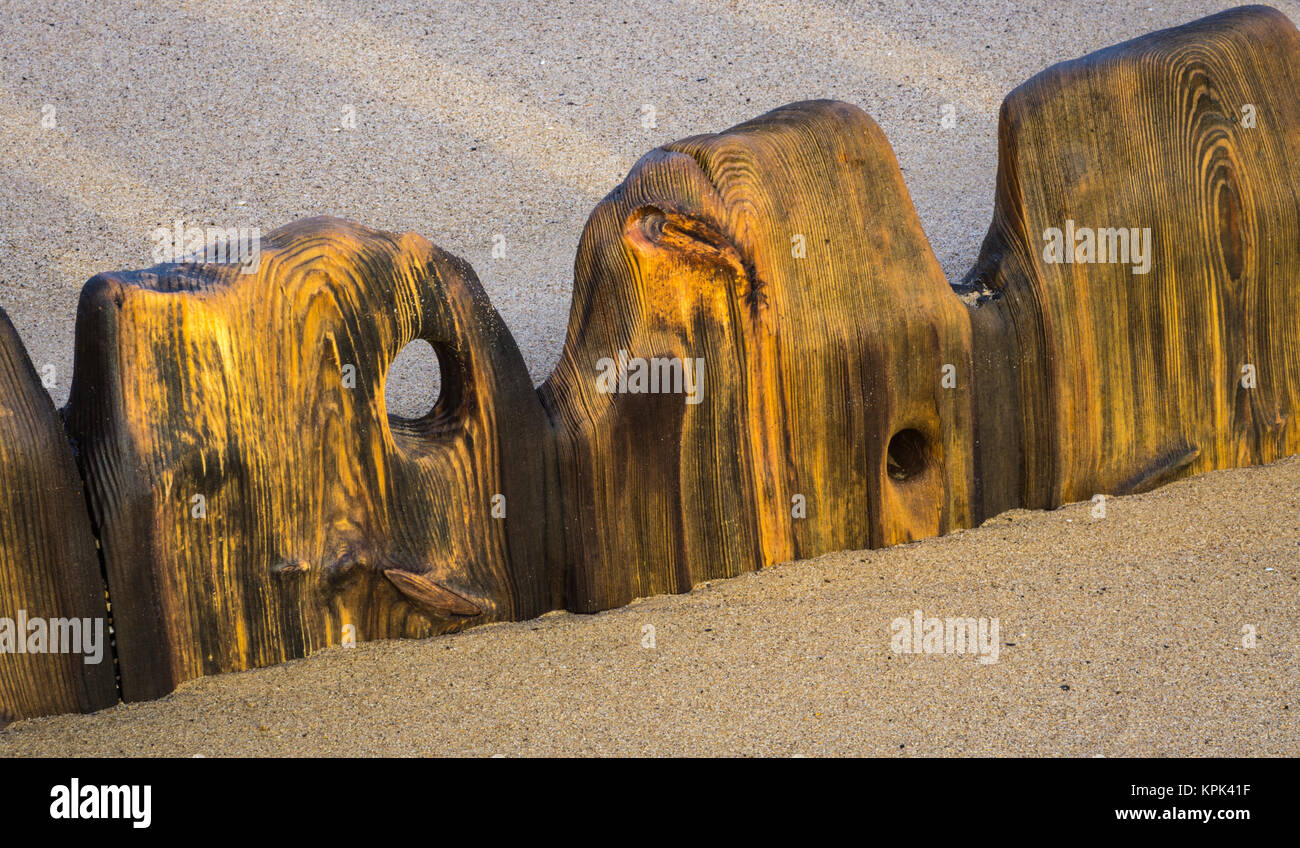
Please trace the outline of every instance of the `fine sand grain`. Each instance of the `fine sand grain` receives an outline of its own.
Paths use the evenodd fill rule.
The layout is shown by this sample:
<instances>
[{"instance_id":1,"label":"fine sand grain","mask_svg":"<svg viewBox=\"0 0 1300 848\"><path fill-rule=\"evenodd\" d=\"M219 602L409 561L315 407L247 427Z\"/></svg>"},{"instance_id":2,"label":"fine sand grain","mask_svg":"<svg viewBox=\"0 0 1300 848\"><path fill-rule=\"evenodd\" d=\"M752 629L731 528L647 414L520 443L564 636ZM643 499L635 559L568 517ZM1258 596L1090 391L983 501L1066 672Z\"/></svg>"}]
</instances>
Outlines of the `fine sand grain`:
<instances>
[{"instance_id":1,"label":"fine sand grain","mask_svg":"<svg viewBox=\"0 0 1300 848\"><path fill-rule=\"evenodd\" d=\"M93 715L30 720L0 733L0 755L359 755L949 755L1180 756L1300 754L1300 457L1266 467L1215 472L1144 495L1107 500L1104 519L1086 502L1049 512L1008 512L977 529L885 550L827 555L587 617L563 613L426 640L365 643L275 667L196 681L160 701L122 706ZM891 622L918 609L926 616L998 618L1002 643L997 663L982 664L971 654L899 655L891 651ZM655 648L643 647L647 625L654 627ZM1253 648L1244 644L1246 625L1256 633Z\"/></svg>"},{"instance_id":2,"label":"fine sand grain","mask_svg":"<svg viewBox=\"0 0 1300 848\"><path fill-rule=\"evenodd\" d=\"M332 214L393 231L413 230L472 263L539 383L557 361L568 320L573 255L587 214L646 150L678 138L724 128L791 101L825 97L850 101L871 113L893 144L926 232L949 279L959 281L974 259L992 213L998 103L1012 88L1051 63L1233 6L1235 2L1025 3L954 0L839 3L816 0L474 3L200 0L0 0L0 297L40 370L54 365L56 403L67 400L77 292L96 271L149 267L152 230L173 224L271 229L305 215ZM886 551L834 554L590 617L558 614L429 641L359 645L274 668L194 682L162 701L24 723L0 733L0 755L472 754L1298 754L1296 622L1300 620L1300 459L1265 468L1217 473L1109 504L1106 519L1091 519L1089 505L1001 516L982 528ZM897 656L890 651L890 622L919 608L928 616L998 617L1003 644L998 662L981 666L972 656ZM429 355L393 369L393 411L414 415L430 404ZM641 648L643 626L655 627L656 648ZM1258 633L1254 649L1242 647L1244 625ZM1300 21L1300 3L1274 4ZM939 124L948 103L956 126Z\"/></svg>"}]
</instances>

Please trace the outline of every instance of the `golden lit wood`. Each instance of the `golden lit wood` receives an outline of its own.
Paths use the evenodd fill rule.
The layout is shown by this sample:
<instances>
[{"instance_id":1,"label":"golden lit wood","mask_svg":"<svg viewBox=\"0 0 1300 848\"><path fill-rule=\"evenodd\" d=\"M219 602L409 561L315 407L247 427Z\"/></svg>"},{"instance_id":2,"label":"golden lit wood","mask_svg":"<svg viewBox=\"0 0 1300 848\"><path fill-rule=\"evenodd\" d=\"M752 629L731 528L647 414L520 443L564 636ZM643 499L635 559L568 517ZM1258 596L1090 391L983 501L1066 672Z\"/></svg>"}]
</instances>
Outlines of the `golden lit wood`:
<instances>
[{"instance_id":1,"label":"golden lit wood","mask_svg":"<svg viewBox=\"0 0 1300 848\"><path fill-rule=\"evenodd\" d=\"M1015 90L1002 106L996 215L971 282L987 296L972 312L978 353L981 515L1013 506L1048 507L1105 493L1125 495L1202 471L1270 461L1300 451L1300 99L1300 35L1283 14L1251 6L1150 35L1048 69ZM1047 232L1073 228L1075 257L1089 257L1083 229L1149 231L1149 256L1139 260L1129 244L1129 262L1097 261L1104 244L1110 260L1124 248L1113 232L1093 235L1092 262L1055 262Z\"/></svg>"},{"instance_id":2,"label":"golden lit wood","mask_svg":"<svg viewBox=\"0 0 1300 848\"><path fill-rule=\"evenodd\" d=\"M0 726L21 718L68 712L90 712L113 705L117 699L103 580L80 479L59 417L6 314L0 309L0 620L0 682Z\"/></svg>"},{"instance_id":3,"label":"golden lit wood","mask_svg":"<svg viewBox=\"0 0 1300 848\"><path fill-rule=\"evenodd\" d=\"M517 349L468 266L414 235L390 235L333 219L315 218L284 227L263 239L257 273L241 275L239 265L167 265L140 272L101 275L86 285L78 317L76 371L68 413L104 548L117 628L125 699L153 698L196 676L277 663L344 640L423 636L489 621L532 617L558 605L558 582L547 572L557 561L547 421ZM438 350L444 389L435 408L417 420L400 420L385 414L385 370L405 344L419 337Z\"/></svg>"},{"instance_id":4,"label":"golden lit wood","mask_svg":"<svg viewBox=\"0 0 1300 848\"><path fill-rule=\"evenodd\" d=\"M964 308L947 284L920 227L893 154L880 129L862 111L848 104L820 101L789 105L720 134L695 137L652 151L592 214L580 243L569 332L560 363L541 393L557 429L561 483L565 494L567 602L570 609L589 611L618 606L640 595L685 591L697 583L833 550L888 545L970 524L970 331ZM699 364L699 392L640 392L632 378L650 367L660 374L674 362ZM616 359L617 391L606 382L610 358Z\"/></svg>"}]
</instances>

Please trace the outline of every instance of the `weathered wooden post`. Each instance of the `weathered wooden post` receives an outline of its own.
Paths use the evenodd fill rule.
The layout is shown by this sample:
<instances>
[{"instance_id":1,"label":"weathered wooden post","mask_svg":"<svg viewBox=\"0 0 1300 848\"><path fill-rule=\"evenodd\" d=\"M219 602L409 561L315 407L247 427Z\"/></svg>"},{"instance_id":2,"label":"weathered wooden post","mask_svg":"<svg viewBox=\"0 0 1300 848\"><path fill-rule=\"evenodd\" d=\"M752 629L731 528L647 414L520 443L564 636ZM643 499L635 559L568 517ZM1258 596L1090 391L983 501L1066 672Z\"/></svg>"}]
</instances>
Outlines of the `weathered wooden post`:
<instances>
[{"instance_id":1,"label":"weathered wooden post","mask_svg":"<svg viewBox=\"0 0 1300 848\"><path fill-rule=\"evenodd\" d=\"M1013 506L1050 507L1102 493L1127 494L1210 469L1266 462L1300 451L1300 143L1300 32L1280 13L1264 7L1246 7L1150 35L1049 68L1015 90L1002 105L996 213L971 282L986 295L972 313L977 351L981 516Z\"/></svg>"},{"instance_id":2,"label":"weathered wooden post","mask_svg":"<svg viewBox=\"0 0 1300 848\"><path fill-rule=\"evenodd\" d=\"M91 712L117 703L104 583L80 479L60 419L7 315L0 309L0 726L17 719L68 712Z\"/></svg>"},{"instance_id":3,"label":"weathered wooden post","mask_svg":"<svg viewBox=\"0 0 1300 848\"><path fill-rule=\"evenodd\" d=\"M76 368L68 414L105 555L118 636L125 699L153 698L196 676L278 663L345 640L428 635L487 621L532 617L559 604L554 476L546 418L514 343L468 266L414 235L391 235L334 219L313 218L279 229L260 242L260 262L250 275L234 264L178 264L94 278L85 288L78 317ZM384 373L402 347L423 338L437 350L444 382L441 399L427 415L409 421L390 417L384 406Z\"/></svg>"},{"instance_id":4,"label":"weathered wooden post","mask_svg":"<svg viewBox=\"0 0 1300 848\"><path fill-rule=\"evenodd\" d=\"M971 496L970 331L964 307L946 283L920 226L892 152L875 122L849 104L821 101L789 105L720 134L690 138L651 152L592 214L580 243L569 332L559 365L541 393L557 429L567 537L568 605L578 611L606 609L646 594L684 591L699 582L838 549L889 545L969 525ZM650 381L672 367L694 373L683 389Z\"/></svg>"}]
</instances>

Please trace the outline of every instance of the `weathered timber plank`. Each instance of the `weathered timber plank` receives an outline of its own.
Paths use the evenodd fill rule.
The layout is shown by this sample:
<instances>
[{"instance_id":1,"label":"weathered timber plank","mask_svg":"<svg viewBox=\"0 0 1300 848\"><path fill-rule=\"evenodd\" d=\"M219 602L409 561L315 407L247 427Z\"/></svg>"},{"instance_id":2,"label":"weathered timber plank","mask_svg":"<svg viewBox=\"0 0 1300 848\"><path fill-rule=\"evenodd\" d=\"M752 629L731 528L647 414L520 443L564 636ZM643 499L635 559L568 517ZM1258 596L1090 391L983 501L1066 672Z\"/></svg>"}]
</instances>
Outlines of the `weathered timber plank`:
<instances>
[{"instance_id":1,"label":"weathered timber plank","mask_svg":"<svg viewBox=\"0 0 1300 848\"><path fill-rule=\"evenodd\" d=\"M0 708L0 726L21 718L68 712L92 712L118 702L104 585L82 485L59 417L6 313L0 309L0 620Z\"/></svg>"},{"instance_id":2,"label":"weathered timber plank","mask_svg":"<svg viewBox=\"0 0 1300 848\"><path fill-rule=\"evenodd\" d=\"M972 280L990 295L975 311L978 382L982 517L1010 506L1049 507L1101 493L1125 494L1207 470L1265 462L1300 451L1300 261L1300 33L1282 14L1264 7L1247 7L1153 34L1047 69L1015 90L1002 105L996 212ZM1092 262L1055 262L1050 228L1061 230L1062 258L1088 258L1084 228L1093 230ZM1119 227L1130 231L1129 262L1097 261L1104 241L1108 259L1120 254ZM1149 256L1142 260L1132 248L1132 230L1150 232ZM1006 386L1006 367L1015 372L1014 385ZM1071 226L1074 244L1063 245Z\"/></svg>"},{"instance_id":3,"label":"weathered timber plank","mask_svg":"<svg viewBox=\"0 0 1300 848\"><path fill-rule=\"evenodd\" d=\"M123 693L127 701L156 697L191 677L278 663L344 640L423 636L488 621L531 617L559 605L557 516L548 423L515 344L467 265L412 234L392 235L326 217L282 227L262 240L257 273L241 274L238 265L178 264L96 277L88 283L79 308L75 375L67 416L89 486L117 616ZM438 404L422 418L404 421L386 415L383 384L387 367L407 343L419 337L438 351L443 388Z\"/></svg>"},{"instance_id":4,"label":"weathered timber plank","mask_svg":"<svg viewBox=\"0 0 1300 848\"><path fill-rule=\"evenodd\" d=\"M859 108L822 100L786 106L720 134L695 137L652 151L592 214L580 242L569 331L558 368L540 391L557 430L567 538L567 604L584 612L618 606L640 595L684 591L694 584L836 549L883 546L939 533L970 522L970 331L965 309L946 283L920 227L893 154L878 127ZM602 391L602 363L622 352L635 373L638 359L703 363L702 393L693 404L685 393ZM943 386L944 367L950 365L951 387Z\"/></svg>"}]
</instances>

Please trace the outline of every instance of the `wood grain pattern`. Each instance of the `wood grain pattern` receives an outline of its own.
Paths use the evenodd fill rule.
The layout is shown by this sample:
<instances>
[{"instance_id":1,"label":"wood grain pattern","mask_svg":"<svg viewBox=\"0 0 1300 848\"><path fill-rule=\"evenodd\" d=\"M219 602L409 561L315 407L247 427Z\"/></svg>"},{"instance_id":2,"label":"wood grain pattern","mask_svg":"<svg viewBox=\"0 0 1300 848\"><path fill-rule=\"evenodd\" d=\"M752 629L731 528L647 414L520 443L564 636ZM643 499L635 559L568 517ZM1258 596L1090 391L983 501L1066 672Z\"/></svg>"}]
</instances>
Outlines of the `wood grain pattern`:
<instances>
[{"instance_id":1,"label":"wood grain pattern","mask_svg":"<svg viewBox=\"0 0 1300 848\"><path fill-rule=\"evenodd\" d=\"M1002 107L996 214L971 281L989 296L974 310L981 440L1003 447L1004 459L981 455L981 516L1010 506L1049 507L1101 493L1126 494L1203 471L1269 461L1300 451L1300 429L1294 420L1300 399L1300 105L1300 35L1284 15L1264 7L1251 6L1150 35L1048 69L1013 91ZM1149 273L1135 273L1132 263L1047 263L1045 231L1076 227L1151 229ZM1254 367L1256 387L1243 384L1247 364Z\"/></svg>"},{"instance_id":2,"label":"wood grain pattern","mask_svg":"<svg viewBox=\"0 0 1300 848\"><path fill-rule=\"evenodd\" d=\"M81 482L60 419L6 313L0 309L0 618L7 619L0 633L0 726L21 718L68 712L92 712L117 703L104 585ZM56 620L78 620L76 633L90 634L98 627L97 657L67 647L84 649L87 643L63 644L74 631L55 624ZM59 653L51 653L53 631L58 630ZM40 619L41 627L29 629L25 623ZM43 653L25 652L38 647Z\"/></svg>"},{"instance_id":3,"label":"wood grain pattern","mask_svg":"<svg viewBox=\"0 0 1300 848\"><path fill-rule=\"evenodd\" d=\"M621 605L638 596L687 590L696 583L832 550L893 544L967 525L970 519L970 331L964 308L948 287L921 229L891 150L876 124L855 106L824 101L789 105L717 135L695 137L652 151L592 214L580 242L569 331L557 370L540 391L557 429L566 526L569 609L589 611ZM602 392L600 361L622 352L630 360L702 361L703 395L691 404L684 393ZM890 439L903 432L895 447L906 467L889 470ZM940 385L944 365L952 365L954 388ZM806 516L796 517L795 496L803 497Z\"/></svg>"},{"instance_id":4,"label":"wood grain pattern","mask_svg":"<svg viewBox=\"0 0 1300 848\"><path fill-rule=\"evenodd\" d=\"M123 694L128 701L156 697L191 677L282 662L340 642L351 624L357 639L424 636L482 622L532 617L559 604L557 520L547 421L516 347L468 266L412 234L395 236L326 217L285 226L263 239L258 271L241 275L238 265L180 264L94 278L84 290L78 316L76 370L68 414L100 528L118 628ZM444 389L436 406L422 418L404 421L385 414L385 369L408 341L428 341L439 354ZM496 495L504 495L505 517L492 517Z\"/></svg>"}]
</instances>

